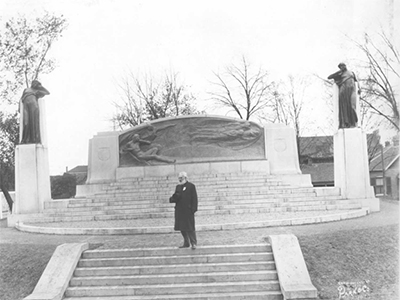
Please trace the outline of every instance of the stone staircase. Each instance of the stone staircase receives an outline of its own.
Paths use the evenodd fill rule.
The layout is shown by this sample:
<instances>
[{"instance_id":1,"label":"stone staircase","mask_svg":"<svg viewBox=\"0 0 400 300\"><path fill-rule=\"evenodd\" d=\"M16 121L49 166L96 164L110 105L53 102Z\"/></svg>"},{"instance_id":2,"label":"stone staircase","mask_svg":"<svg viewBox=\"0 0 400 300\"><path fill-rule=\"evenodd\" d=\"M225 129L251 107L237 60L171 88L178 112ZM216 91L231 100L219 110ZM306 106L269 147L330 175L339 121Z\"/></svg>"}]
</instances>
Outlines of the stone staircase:
<instances>
[{"instance_id":1,"label":"stone staircase","mask_svg":"<svg viewBox=\"0 0 400 300\"><path fill-rule=\"evenodd\" d=\"M272 250L270 244L259 244L255 245L213 246L198 247L196 250L171 248L131 249L103 250L88 250L83 253L65 294L65 300L100 300L177 299L214 299L218 300L231 299L253 299L279 300L283 299L275 266Z\"/></svg>"},{"instance_id":2,"label":"stone staircase","mask_svg":"<svg viewBox=\"0 0 400 300\"><path fill-rule=\"evenodd\" d=\"M210 174L193 176L189 180L196 185L199 201L199 210L197 215L231 214L285 212L359 209L362 205L357 201L352 201L341 198L339 189L329 188L297 187L285 182L282 178L261 173L227 173L225 174ZM173 205L168 202L175 188L178 179L164 176L160 177L125 179L104 186L102 191L85 198L80 198L60 200L54 200L45 203L44 214L35 218L31 218L30 222L98 221L132 219L169 218L173 217L174 211Z\"/></svg>"}]
</instances>

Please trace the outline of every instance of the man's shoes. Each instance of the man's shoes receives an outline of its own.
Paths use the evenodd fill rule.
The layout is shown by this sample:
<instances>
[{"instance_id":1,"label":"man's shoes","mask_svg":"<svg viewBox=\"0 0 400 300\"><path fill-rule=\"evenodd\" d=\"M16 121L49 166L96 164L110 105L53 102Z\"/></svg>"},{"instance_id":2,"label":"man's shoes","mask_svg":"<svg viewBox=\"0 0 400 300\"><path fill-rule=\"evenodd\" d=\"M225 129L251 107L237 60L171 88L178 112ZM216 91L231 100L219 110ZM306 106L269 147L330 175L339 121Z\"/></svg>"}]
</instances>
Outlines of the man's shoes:
<instances>
[{"instance_id":1,"label":"man's shoes","mask_svg":"<svg viewBox=\"0 0 400 300\"><path fill-rule=\"evenodd\" d=\"M191 250L195 250L197 247L194 243L191 248L193 249Z\"/></svg>"},{"instance_id":2,"label":"man's shoes","mask_svg":"<svg viewBox=\"0 0 400 300\"><path fill-rule=\"evenodd\" d=\"M191 246L187 245L181 245L183 246L179 246L179 248L189 248Z\"/></svg>"}]
</instances>

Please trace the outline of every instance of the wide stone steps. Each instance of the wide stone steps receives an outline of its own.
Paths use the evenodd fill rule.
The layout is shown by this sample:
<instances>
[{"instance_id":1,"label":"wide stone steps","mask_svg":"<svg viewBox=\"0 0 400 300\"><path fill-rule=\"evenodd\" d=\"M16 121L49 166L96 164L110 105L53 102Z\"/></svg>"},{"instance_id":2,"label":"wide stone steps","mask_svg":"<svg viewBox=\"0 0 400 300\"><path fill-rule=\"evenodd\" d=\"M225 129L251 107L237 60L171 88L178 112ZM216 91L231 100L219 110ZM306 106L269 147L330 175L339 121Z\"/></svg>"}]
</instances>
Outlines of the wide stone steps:
<instances>
[{"instance_id":1,"label":"wide stone steps","mask_svg":"<svg viewBox=\"0 0 400 300\"><path fill-rule=\"evenodd\" d=\"M136 296L114 296L106 297L108 296L96 297L68 297L63 299L68 300L156 300L154 299L161 300L243 300L247 299L256 300L282 300L283 298L281 292L271 291L263 291L261 292L247 292L225 293L218 293L196 294L186 294L160 295L154 296L156 295L144 296L146 295Z\"/></svg>"},{"instance_id":2,"label":"wide stone steps","mask_svg":"<svg viewBox=\"0 0 400 300\"><path fill-rule=\"evenodd\" d=\"M292 205L289 203L285 203L281 205L264 205L247 207L243 206L219 207L203 209L195 214L199 215L203 215L234 214L259 213L297 211L316 210L314 211L323 210L343 210L356 209L360 208L359 202L353 203L349 202L349 200L344 200L348 203L337 204L321 203L305 203L296 205ZM107 220L118 219L119 215L123 219L163 218L173 217L175 209L171 208L163 211L156 209L139 210L137 209L117 209L106 211L69 212L59 213L48 213L47 216L53 218L64 218L75 217L77 221L86 216L88 220L91 217L98 220Z\"/></svg>"},{"instance_id":3,"label":"wide stone steps","mask_svg":"<svg viewBox=\"0 0 400 300\"><path fill-rule=\"evenodd\" d=\"M72 300L103 300L112 299L116 300L137 299L255 299L283 300L270 244L259 244L257 245L210 246L199 247L195 250L172 248L129 249L88 250L83 253L65 294L65 299Z\"/></svg>"},{"instance_id":4,"label":"wide stone steps","mask_svg":"<svg viewBox=\"0 0 400 300\"><path fill-rule=\"evenodd\" d=\"M224 188L228 186L233 186L237 184L240 186L254 187L258 187L262 186L271 189L281 189L290 188L290 185L284 185L280 184L278 185L274 184L270 184L267 182L261 181L257 182L251 181L224 181L226 182L213 183L203 183L203 184L196 182L196 185L199 186L199 190L220 189ZM158 184L155 183L151 184L143 185L135 184L129 185L127 184L115 186L108 186L102 189L105 192L113 192L121 190L133 190L140 189L148 191L161 190L174 190L176 186L176 183L172 184Z\"/></svg>"},{"instance_id":5,"label":"wide stone steps","mask_svg":"<svg viewBox=\"0 0 400 300\"><path fill-rule=\"evenodd\" d=\"M258 262L249 262L244 262L213 263L201 264L197 264L193 263L189 264L169 265L155 265L149 266L145 269L140 266L105 267L89 268L80 267L75 270L75 275L79 277L88 276L88 277L103 276L109 275L110 276L125 276L136 275L167 274L194 273L221 272L236 271L234 272L251 271L275 270L275 265L273 261L269 261L262 264Z\"/></svg>"},{"instance_id":6,"label":"wide stone steps","mask_svg":"<svg viewBox=\"0 0 400 300\"><path fill-rule=\"evenodd\" d=\"M338 210L348 210L361 208L359 202L345 200L341 198L339 189L332 189L326 192L318 192L314 187L298 187L289 185L280 178L260 173L228 173L226 174L210 174L198 175L190 179L195 182L199 199L198 215L242 214L257 213L269 213ZM124 179L104 186L103 190L85 198L70 199L45 202L45 209L41 218L29 220L34 223L41 222L98 221L142 219L173 218L174 212L174 204L169 204L169 198L174 191L177 179L173 177L153 177L147 178Z\"/></svg>"},{"instance_id":7,"label":"wide stone steps","mask_svg":"<svg viewBox=\"0 0 400 300\"><path fill-rule=\"evenodd\" d=\"M121 266L151 265L161 265L169 263L176 264L199 263L203 263L231 262L254 261L267 261L272 259L272 253L236 253L229 256L225 254L201 255L192 256L192 255L159 256L141 258L143 257L131 257L122 259L118 258L88 259L80 259L78 266L81 267L98 267Z\"/></svg>"},{"instance_id":8,"label":"wide stone steps","mask_svg":"<svg viewBox=\"0 0 400 300\"><path fill-rule=\"evenodd\" d=\"M347 208L352 207L359 208L359 202L352 200L342 200L338 204L336 200L320 200L303 201L283 201L279 202L271 201L248 202L233 204L230 202L221 202L216 204L204 205L199 206L199 214L213 214L218 212L216 211L224 211L227 213L234 211L243 212L247 210L266 209L275 209L279 208L290 207L294 210L303 207L320 206L326 209L337 207ZM98 206L92 207L89 206L76 208L52 209L47 209L46 214L53 217L62 216L74 216L97 215L129 214L134 215L139 214L141 215L159 213L174 213L174 208L172 204L166 205L124 205L112 204L114 205L104 206L99 208Z\"/></svg>"},{"instance_id":9,"label":"wide stone steps","mask_svg":"<svg viewBox=\"0 0 400 300\"><path fill-rule=\"evenodd\" d=\"M241 281L250 280L254 281L265 280L278 280L277 275L275 271L268 271L264 270L260 271L255 271L245 271L232 273L230 272L216 272L206 273L186 274L152 275L134 275L114 276L110 278L102 276L96 277L74 278L69 285L74 286L91 286L114 285L134 285L157 284L172 284L177 282L184 283L220 282L233 281Z\"/></svg>"}]
</instances>

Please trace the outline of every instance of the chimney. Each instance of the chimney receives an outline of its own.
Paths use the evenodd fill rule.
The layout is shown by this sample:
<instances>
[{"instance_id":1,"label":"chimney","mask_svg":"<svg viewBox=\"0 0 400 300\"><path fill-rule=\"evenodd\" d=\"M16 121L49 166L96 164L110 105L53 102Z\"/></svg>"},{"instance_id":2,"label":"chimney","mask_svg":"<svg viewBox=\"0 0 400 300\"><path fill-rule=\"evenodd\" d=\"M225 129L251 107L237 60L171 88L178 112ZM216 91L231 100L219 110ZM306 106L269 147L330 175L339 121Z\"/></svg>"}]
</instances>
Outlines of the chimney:
<instances>
[{"instance_id":1,"label":"chimney","mask_svg":"<svg viewBox=\"0 0 400 300\"><path fill-rule=\"evenodd\" d=\"M385 148L390 146L390 142L388 141L386 141L385 144Z\"/></svg>"}]
</instances>

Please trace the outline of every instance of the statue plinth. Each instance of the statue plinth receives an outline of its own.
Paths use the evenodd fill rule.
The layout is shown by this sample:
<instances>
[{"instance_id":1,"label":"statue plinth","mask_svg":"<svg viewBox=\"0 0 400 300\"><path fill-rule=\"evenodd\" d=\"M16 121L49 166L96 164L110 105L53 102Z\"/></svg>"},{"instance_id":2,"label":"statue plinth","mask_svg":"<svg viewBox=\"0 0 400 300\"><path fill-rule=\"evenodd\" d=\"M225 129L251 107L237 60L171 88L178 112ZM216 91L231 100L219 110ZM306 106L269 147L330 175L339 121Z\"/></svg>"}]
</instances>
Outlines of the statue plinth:
<instances>
[{"instance_id":1,"label":"statue plinth","mask_svg":"<svg viewBox=\"0 0 400 300\"><path fill-rule=\"evenodd\" d=\"M41 144L23 144L16 147L15 157L16 187L16 199L13 214L31 214L43 212L44 207L44 201L51 201L51 195L49 169L48 154L48 148Z\"/></svg>"},{"instance_id":2,"label":"statue plinth","mask_svg":"<svg viewBox=\"0 0 400 300\"><path fill-rule=\"evenodd\" d=\"M368 160L367 143L366 135L361 128L351 128L347 129L339 129L334 136L334 173L335 187L339 187L343 198L351 200L361 200L363 207L369 207L371 211L380 211L379 199L375 198L373 188L370 183Z\"/></svg>"}]
</instances>

